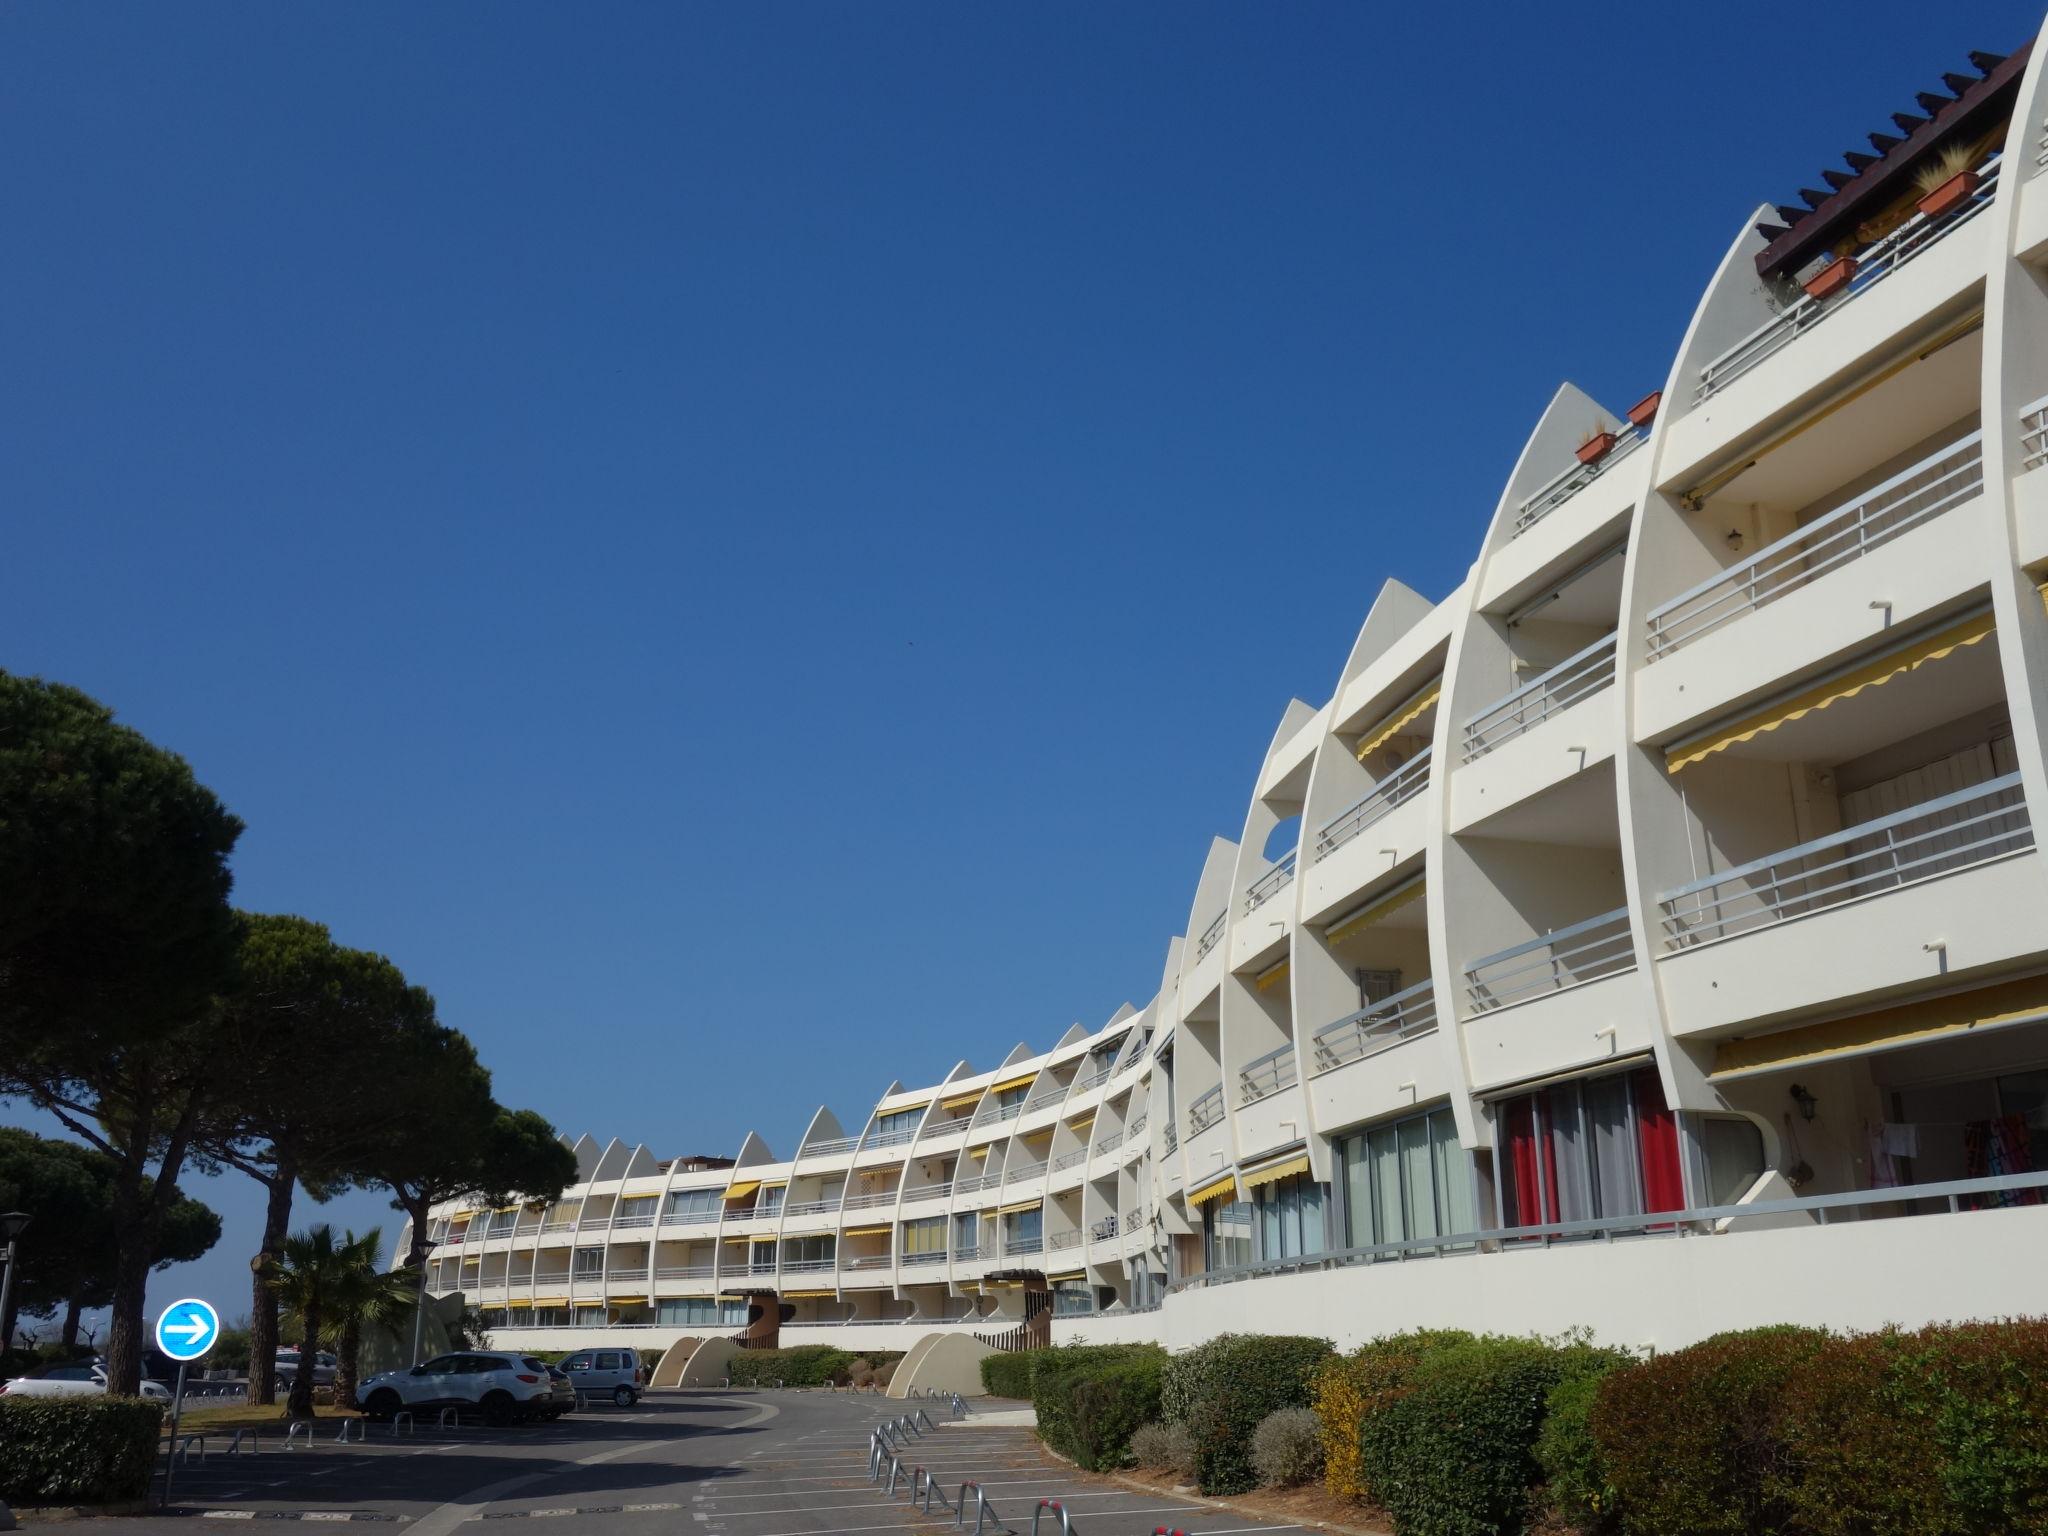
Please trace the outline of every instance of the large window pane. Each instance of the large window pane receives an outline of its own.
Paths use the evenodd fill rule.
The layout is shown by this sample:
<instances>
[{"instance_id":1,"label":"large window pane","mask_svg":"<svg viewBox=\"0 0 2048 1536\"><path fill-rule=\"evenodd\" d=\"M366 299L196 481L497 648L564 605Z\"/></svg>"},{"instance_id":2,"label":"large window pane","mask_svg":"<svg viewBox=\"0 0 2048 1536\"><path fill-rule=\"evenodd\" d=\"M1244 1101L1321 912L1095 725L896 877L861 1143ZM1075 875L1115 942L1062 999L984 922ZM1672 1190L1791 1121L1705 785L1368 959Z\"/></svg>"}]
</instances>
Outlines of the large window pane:
<instances>
[{"instance_id":1,"label":"large window pane","mask_svg":"<svg viewBox=\"0 0 2048 1536\"><path fill-rule=\"evenodd\" d=\"M1712 1205L1733 1205L1742 1199L1761 1177L1765 1166L1765 1149L1760 1129L1747 1119L1711 1115L1700 1120L1701 1138L1706 1160L1707 1202Z\"/></svg>"},{"instance_id":2,"label":"large window pane","mask_svg":"<svg viewBox=\"0 0 2048 1536\"><path fill-rule=\"evenodd\" d=\"M1369 1153L1373 1163L1373 1182L1375 1202L1375 1242L1400 1242L1410 1235L1402 1199L1398 1153L1398 1131L1394 1126L1376 1127L1368 1136Z\"/></svg>"},{"instance_id":3,"label":"large window pane","mask_svg":"<svg viewBox=\"0 0 2048 1536\"><path fill-rule=\"evenodd\" d=\"M1400 1177L1407 1222L1407 1237L1426 1238L1437 1235L1435 1203L1430 1153L1425 1118L1418 1117L1401 1122L1397 1128L1400 1165Z\"/></svg>"},{"instance_id":4,"label":"large window pane","mask_svg":"<svg viewBox=\"0 0 2048 1536\"><path fill-rule=\"evenodd\" d=\"M1544 1092L1543 1114L1547 1136L1544 1175L1552 1191L1556 1214L1552 1219L1560 1221L1586 1220L1592 1216L1590 1156L1580 1110L1579 1085L1565 1083Z\"/></svg>"},{"instance_id":5,"label":"large window pane","mask_svg":"<svg viewBox=\"0 0 2048 1536\"><path fill-rule=\"evenodd\" d=\"M1447 1110L1438 1110L1427 1116L1440 1234L1447 1235L1471 1232L1477 1227L1469 1160L1458 1141L1454 1116Z\"/></svg>"},{"instance_id":6,"label":"large window pane","mask_svg":"<svg viewBox=\"0 0 2048 1536\"><path fill-rule=\"evenodd\" d=\"M1596 1208L1594 1214L1605 1216L1637 1215L1642 1209L1638 1191L1627 1077L1617 1076L1591 1080L1583 1088L1593 1162L1592 1184Z\"/></svg>"}]
</instances>

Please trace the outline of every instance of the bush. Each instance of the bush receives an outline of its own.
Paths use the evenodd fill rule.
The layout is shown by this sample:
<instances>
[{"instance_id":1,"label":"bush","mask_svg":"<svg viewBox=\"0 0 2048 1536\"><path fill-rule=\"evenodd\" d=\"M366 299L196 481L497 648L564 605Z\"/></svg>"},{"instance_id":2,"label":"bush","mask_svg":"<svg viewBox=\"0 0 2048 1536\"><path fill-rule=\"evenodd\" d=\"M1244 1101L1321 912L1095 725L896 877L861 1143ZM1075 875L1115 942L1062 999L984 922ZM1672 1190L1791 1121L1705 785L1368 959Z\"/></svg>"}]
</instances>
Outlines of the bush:
<instances>
[{"instance_id":1,"label":"bush","mask_svg":"<svg viewBox=\"0 0 2048 1536\"><path fill-rule=\"evenodd\" d=\"M1830 1338L1821 1330L1782 1327L1723 1334L1608 1376L1601 1383L1589 1416L1589 1427L1631 1536L1736 1536L1786 1529L1790 1512L1784 1498L1789 1472L1779 1422L1789 1386L1812 1366Z\"/></svg>"},{"instance_id":2,"label":"bush","mask_svg":"<svg viewBox=\"0 0 2048 1536\"><path fill-rule=\"evenodd\" d=\"M1559 1520L1582 1532L1607 1533L1617 1529L1617 1499L1590 1426L1590 1414L1605 1372L1590 1372L1561 1379L1549 1391L1544 1419L1534 1447L1535 1458L1543 1473L1552 1510Z\"/></svg>"},{"instance_id":3,"label":"bush","mask_svg":"<svg viewBox=\"0 0 2048 1536\"><path fill-rule=\"evenodd\" d=\"M1032 1396L1032 1379L1038 1357L1050 1351L1041 1349L991 1354L982 1360L980 1367L984 1388L991 1396L1028 1401Z\"/></svg>"},{"instance_id":4,"label":"bush","mask_svg":"<svg viewBox=\"0 0 2048 1536\"><path fill-rule=\"evenodd\" d=\"M1240 1493L1257 1486L1257 1473L1250 1456L1253 1433L1267 1415L1281 1408L1309 1406L1311 1381L1333 1352L1327 1340L1294 1336L1224 1335L1169 1359L1162 1380L1162 1413L1167 1422L1186 1424L1195 1442L1197 1479L1204 1492L1213 1495Z\"/></svg>"},{"instance_id":5,"label":"bush","mask_svg":"<svg viewBox=\"0 0 2048 1536\"><path fill-rule=\"evenodd\" d=\"M1191 1481L1194 1475L1194 1445L1192 1436L1185 1426L1151 1423L1140 1427L1132 1436L1130 1448L1133 1461L1141 1468L1170 1474L1178 1481Z\"/></svg>"},{"instance_id":6,"label":"bush","mask_svg":"<svg viewBox=\"0 0 2048 1536\"><path fill-rule=\"evenodd\" d=\"M875 1372L874 1367L870 1361L865 1358L856 1358L848 1368L849 1385L857 1388L866 1387L872 1382Z\"/></svg>"},{"instance_id":7,"label":"bush","mask_svg":"<svg viewBox=\"0 0 2048 1536\"><path fill-rule=\"evenodd\" d=\"M846 1383L849 1379L849 1369L855 1357L848 1351L824 1345L805 1345L785 1350L742 1350L734 1353L727 1372L734 1386L759 1386L780 1380L788 1387L813 1387Z\"/></svg>"},{"instance_id":8,"label":"bush","mask_svg":"<svg viewBox=\"0 0 2048 1536\"><path fill-rule=\"evenodd\" d=\"M15 1398L0 1400L0 1501L29 1505L102 1503L141 1499L147 1495L162 1418L161 1405L146 1400L100 1397L79 1399Z\"/></svg>"},{"instance_id":9,"label":"bush","mask_svg":"<svg viewBox=\"0 0 2048 1536\"><path fill-rule=\"evenodd\" d=\"M1126 1464L1132 1437L1139 1428L1158 1417L1164 1352L1153 1345L1113 1345L1105 1346L1066 1346L1038 1351L1032 1377L1032 1399L1040 1438L1047 1446L1089 1471L1109 1470Z\"/></svg>"},{"instance_id":10,"label":"bush","mask_svg":"<svg viewBox=\"0 0 2048 1536\"><path fill-rule=\"evenodd\" d=\"M654 1378L655 1372L666 1352L665 1349L646 1349L640 1351L641 1362L647 1374L647 1380L651 1383Z\"/></svg>"},{"instance_id":11,"label":"bush","mask_svg":"<svg viewBox=\"0 0 2048 1536\"><path fill-rule=\"evenodd\" d=\"M871 1385L880 1390L885 1390L891 1385L895 1371L899 1362L899 1358L890 1358L873 1367L871 1378Z\"/></svg>"},{"instance_id":12,"label":"bush","mask_svg":"<svg viewBox=\"0 0 2048 1536\"><path fill-rule=\"evenodd\" d=\"M1323 1451L1320 1422L1309 1408L1283 1408L1268 1415L1255 1430L1252 1443L1252 1461L1262 1487L1292 1487L1319 1479L1323 1472Z\"/></svg>"},{"instance_id":13,"label":"bush","mask_svg":"<svg viewBox=\"0 0 2048 1536\"><path fill-rule=\"evenodd\" d=\"M1361 1431L1365 1420L1406 1391L1414 1367L1424 1355L1445 1347L1470 1342L1473 1336L1460 1330L1421 1330L1373 1340L1346 1356L1326 1360L1311 1383L1311 1404L1322 1427L1325 1486L1332 1495L1359 1501L1373 1497L1364 1476L1360 1454Z\"/></svg>"}]
</instances>

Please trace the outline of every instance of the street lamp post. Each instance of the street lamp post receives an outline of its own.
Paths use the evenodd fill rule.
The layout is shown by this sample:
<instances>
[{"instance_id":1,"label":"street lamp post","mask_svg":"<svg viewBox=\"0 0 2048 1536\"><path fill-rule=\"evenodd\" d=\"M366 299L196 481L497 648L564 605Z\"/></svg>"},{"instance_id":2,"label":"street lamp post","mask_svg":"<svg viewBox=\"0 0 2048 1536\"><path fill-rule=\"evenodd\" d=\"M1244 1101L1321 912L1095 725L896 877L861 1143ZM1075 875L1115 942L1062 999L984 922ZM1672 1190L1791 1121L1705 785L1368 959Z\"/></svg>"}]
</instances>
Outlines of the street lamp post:
<instances>
[{"instance_id":1,"label":"street lamp post","mask_svg":"<svg viewBox=\"0 0 2048 1536\"><path fill-rule=\"evenodd\" d=\"M422 1241L420 1249L420 1264L416 1295L415 1319L411 1355L411 1364L416 1366L420 1363L423 1346L424 1313L426 1300L428 1259L437 1245L430 1240Z\"/></svg>"},{"instance_id":2,"label":"street lamp post","mask_svg":"<svg viewBox=\"0 0 2048 1536\"><path fill-rule=\"evenodd\" d=\"M9 1212L0 1215L0 1327L5 1327L10 1315L11 1295L17 1236L32 1220L27 1213ZM11 1347L11 1329L7 1329L8 1337L0 1337L0 1353Z\"/></svg>"}]
</instances>

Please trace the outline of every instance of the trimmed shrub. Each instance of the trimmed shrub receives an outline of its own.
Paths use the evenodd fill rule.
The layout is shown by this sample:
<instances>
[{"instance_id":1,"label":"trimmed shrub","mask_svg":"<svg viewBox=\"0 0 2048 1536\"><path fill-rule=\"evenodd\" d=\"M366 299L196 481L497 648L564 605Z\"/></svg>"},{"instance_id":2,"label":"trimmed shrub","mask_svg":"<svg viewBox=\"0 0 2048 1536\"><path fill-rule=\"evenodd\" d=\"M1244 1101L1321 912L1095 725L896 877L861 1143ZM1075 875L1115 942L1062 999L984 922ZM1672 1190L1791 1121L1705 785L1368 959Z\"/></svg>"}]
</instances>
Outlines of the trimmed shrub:
<instances>
[{"instance_id":1,"label":"trimmed shrub","mask_svg":"<svg viewBox=\"0 0 2048 1536\"><path fill-rule=\"evenodd\" d=\"M871 1379L871 1385L878 1389L886 1390L892 1382L900 1357L885 1360L874 1367Z\"/></svg>"},{"instance_id":2,"label":"trimmed shrub","mask_svg":"<svg viewBox=\"0 0 2048 1536\"><path fill-rule=\"evenodd\" d=\"M1333 1352L1327 1340L1296 1336L1224 1335L1169 1359L1162 1380L1162 1413L1167 1422L1187 1425L1196 1445L1196 1477L1205 1494L1224 1495L1248 1491L1259 1483L1251 1457L1251 1440L1260 1422L1277 1409L1309 1406L1311 1381Z\"/></svg>"},{"instance_id":3,"label":"trimmed shrub","mask_svg":"<svg viewBox=\"0 0 2048 1536\"><path fill-rule=\"evenodd\" d=\"M1318 1480L1323 1472L1323 1450L1320 1421L1310 1408L1286 1408L1274 1411L1261 1421L1253 1435L1252 1461L1262 1487L1290 1487Z\"/></svg>"},{"instance_id":4,"label":"trimmed shrub","mask_svg":"<svg viewBox=\"0 0 2048 1536\"><path fill-rule=\"evenodd\" d=\"M1735 1536L1786 1529L1790 1513L1785 1496L1790 1472L1778 1423L1790 1384L1811 1369L1830 1339L1822 1330L1782 1327L1722 1334L1603 1378L1588 1421L1627 1530L1634 1536Z\"/></svg>"},{"instance_id":5,"label":"trimmed shrub","mask_svg":"<svg viewBox=\"0 0 2048 1536\"><path fill-rule=\"evenodd\" d=\"M1167 1359L1163 1350L1151 1345L1061 1346L1038 1352L1032 1379L1032 1402L1037 1415L1038 1435L1047 1446L1089 1471L1109 1470L1126 1464L1132 1435L1159 1414L1161 1373Z\"/></svg>"},{"instance_id":6,"label":"trimmed shrub","mask_svg":"<svg viewBox=\"0 0 2048 1536\"><path fill-rule=\"evenodd\" d=\"M640 1350L641 1363L647 1374L647 1381L652 1382L655 1372L666 1352L664 1348Z\"/></svg>"},{"instance_id":7,"label":"trimmed shrub","mask_svg":"<svg viewBox=\"0 0 2048 1536\"><path fill-rule=\"evenodd\" d=\"M1608 1533L1617 1529L1617 1499L1590 1426L1590 1414L1605 1372L1591 1372L1562 1379L1549 1390L1546 1411L1533 1451L1544 1476L1551 1510L1560 1521L1584 1533Z\"/></svg>"},{"instance_id":8,"label":"trimmed shrub","mask_svg":"<svg viewBox=\"0 0 2048 1536\"><path fill-rule=\"evenodd\" d=\"M1154 1423L1142 1426L1133 1434L1130 1448L1133 1461L1141 1468L1170 1474L1178 1481L1190 1481L1194 1474L1194 1446L1192 1436L1185 1426Z\"/></svg>"},{"instance_id":9,"label":"trimmed shrub","mask_svg":"<svg viewBox=\"0 0 2048 1536\"><path fill-rule=\"evenodd\" d=\"M1042 1349L991 1354L981 1361L980 1368L984 1388L991 1396L1029 1401L1032 1396L1032 1379L1037 1359L1050 1351Z\"/></svg>"},{"instance_id":10,"label":"trimmed shrub","mask_svg":"<svg viewBox=\"0 0 2048 1536\"><path fill-rule=\"evenodd\" d=\"M97 1398L0 1398L0 1501L24 1505L105 1503L141 1499L147 1495L162 1419L161 1405L143 1399Z\"/></svg>"},{"instance_id":11,"label":"trimmed shrub","mask_svg":"<svg viewBox=\"0 0 2048 1536\"><path fill-rule=\"evenodd\" d=\"M1325 1486L1333 1496L1357 1500L1370 1499L1360 1456L1360 1436L1364 1421L1407 1390L1408 1381L1419 1358L1438 1349L1472 1341L1472 1334L1457 1330L1420 1330L1373 1340L1348 1355L1329 1359L1319 1368L1311 1384L1310 1404L1322 1425Z\"/></svg>"},{"instance_id":12,"label":"trimmed shrub","mask_svg":"<svg viewBox=\"0 0 2048 1536\"><path fill-rule=\"evenodd\" d=\"M814 1387L847 1383L854 1356L848 1351L824 1345L806 1345L784 1350L742 1350L735 1353L728 1367L728 1374L734 1386L757 1386L780 1380L790 1387Z\"/></svg>"}]
</instances>

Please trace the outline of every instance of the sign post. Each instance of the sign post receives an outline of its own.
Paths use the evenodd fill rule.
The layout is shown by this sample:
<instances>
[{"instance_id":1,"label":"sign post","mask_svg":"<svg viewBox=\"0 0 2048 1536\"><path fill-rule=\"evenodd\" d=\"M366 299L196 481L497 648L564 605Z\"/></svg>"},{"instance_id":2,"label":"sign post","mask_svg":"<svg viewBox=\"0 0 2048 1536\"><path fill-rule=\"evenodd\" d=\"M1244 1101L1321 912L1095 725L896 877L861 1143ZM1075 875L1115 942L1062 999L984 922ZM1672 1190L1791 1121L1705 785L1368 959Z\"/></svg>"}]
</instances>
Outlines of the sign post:
<instances>
[{"instance_id":1,"label":"sign post","mask_svg":"<svg viewBox=\"0 0 2048 1536\"><path fill-rule=\"evenodd\" d=\"M220 1329L218 1314L208 1302L193 1297L175 1301L160 1314L155 1325L156 1348L178 1363L167 1448L162 1507L169 1508L184 1388L188 1364L204 1356L218 1340Z\"/></svg>"}]
</instances>

